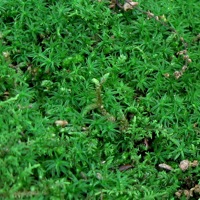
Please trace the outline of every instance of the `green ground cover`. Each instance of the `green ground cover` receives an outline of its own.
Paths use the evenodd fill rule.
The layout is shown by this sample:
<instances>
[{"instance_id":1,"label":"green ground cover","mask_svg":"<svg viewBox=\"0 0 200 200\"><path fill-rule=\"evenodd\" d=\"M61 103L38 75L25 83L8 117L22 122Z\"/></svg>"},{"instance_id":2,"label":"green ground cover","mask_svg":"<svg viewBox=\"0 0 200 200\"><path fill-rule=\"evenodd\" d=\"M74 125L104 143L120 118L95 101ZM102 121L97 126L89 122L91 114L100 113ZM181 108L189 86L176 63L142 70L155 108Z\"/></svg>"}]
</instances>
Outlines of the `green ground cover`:
<instances>
[{"instance_id":1,"label":"green ground cover","mask_svg":"<svg viewBox=\"0 0 200 200\"><path fill-rule=\"evenodd\" d=\"M141 0L136 8L125 11L118 7L110 10L108 1L78 0L0 0L0 7L0 124L0 199L112 199L126 200L139 199L179 199L187 199L198 199L200 195L200 170L197 163L200 158L200 65L199 61L200 53L199 37L200 31L200 0L190 0L186 1L178 0L147 1ZM185 160L186 165L180 166L180 162Z\"/></svg>"}]
</instances>

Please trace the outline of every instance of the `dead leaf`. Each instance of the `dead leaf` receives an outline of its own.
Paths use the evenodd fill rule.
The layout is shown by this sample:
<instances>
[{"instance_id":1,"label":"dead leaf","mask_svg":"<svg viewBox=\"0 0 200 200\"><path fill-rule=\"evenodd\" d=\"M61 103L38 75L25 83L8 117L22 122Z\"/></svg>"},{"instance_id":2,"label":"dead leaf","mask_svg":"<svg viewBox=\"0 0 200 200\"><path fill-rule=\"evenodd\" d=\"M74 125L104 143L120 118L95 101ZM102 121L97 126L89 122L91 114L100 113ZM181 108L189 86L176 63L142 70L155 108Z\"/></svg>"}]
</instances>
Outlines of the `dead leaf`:
<instances>
[{"instance_id":1,"label":"dead leaf","mask_svg":"<svg viewBox=\"0 0 200 200\"><path fill-rule=\"evenodd\" d=\"M194 193L196 194L200 194L200 185L196 184L198 185L194 185L196 186L194 187L189 190L183 189L185 190L178 190L175 194L180 200L181 196L185 196L187 198L185 199L190 199L190 197L193 197Z\"/></svg>"},{"instance_id":2,"label":"dead leaf","mask_svg":"<svg viewBox=\"0 0 200 200\"><path fill-rule=\"evenodd\" d=\"M115 7L117 3L116 0L111 0L110 2L110 6L108 7L112 8L116 8Z\"/></svg>"},{"instance_id":3,"label":"dead leaf","mask_svg":"<svg viewBox=\"0 0 200 200\"><path fill-rule=\"evenodd\" d=\"M181 71L175 71L174 74L175 78L178 79L183 75L183 72Z\"/></svg>"},{"instance_id":4,"label":"dead leaf","mask_svg":"<svg viewBox=\"0 0 200 200\"><path fill-rule=\"evenodd\" d=\"M169 73L165 73L164 75L167 79L168 77L169 79L170 75Z\"/></svg>"},{"instance_id":5,"label":"dead leaf","mask_svg":"<svg viewBox=\"0 0 200 200\"><path fill-rule=\"evenodd\" d=\"M148 139L146 137L144 140L144 143L147 149L149 146Z\"/></svg>"},{"instance_id":6,"label":"dead leaf","mask_svg":"<svg viewBox=\"0 0 200 200\"><path fill-rule=\"evenodd\" d=\"M80 174L83 179L86 180L87 180L87 177L85 173L83 172L80 173Z\"/></svg>"},{"instance_id":7,"label":"dead leaf","mask_svg":"<svg viewBox=\"0 0 200 200\"><path fill-rule=\"evenodd\" d=\"M133 168L133 166L129 164L125 165L123 165L119 167L119 171L125 171L131 168Z\"/></svg>"},{"instance_id":8,"label":"dead leaf","mask_svg":"<svg viewBox=\"0 0 200 200\"><path fill-rule=\"evenodd\" d=\"M180 162L179 166L182 171L185 171L189 168L190 164L189 160L184 160Z\"/></svg>"},{"instance_id":9,"label":"dead leaf","mask_svg":"<svg viewBox=\"0 0 200 200\"><path fill-rule=\"evenodd\" d=\"M171 171L172 170L174 169L171 167L171 166L164 163L160 164L158 166L163 169Z\"/></svg>"},{"instance_id":10,"label":"dead leaf","mask_svg":"<svg viewBox=\"0 0 200 200\"><path fill-rule=\"evenodd\" d=\"M190 197L190 191L188 190L184 190L183 192L187 199L191 198Z\"/></svg>"},{"instance_id":11,"label":"dead leaf","mask_svg":"<svg viewBox=\"0 0 200 200\"><path fill-rule=\"evenodd\" d=\"M178 55L185 55L187 52L187 50L183 50L176 53Z\"/></svg>"},{"instance_id":12,"label":"dead leaf","mask_svg":"<svg viewBox=\"0 0 200 200\"><path fill-rule=\"evenodd\" d=\"M102 180L103 178L103 177L100 173L96 173L96 176L98 180Z\"/></svg>"},{"instance_id":13,"label":"dead leaf","mask_svg":"<svg viewBox=\"0 0 200 200\"><path fill-rule=\"evenodd\" d=\"M68 121L64 120L56 120L55 123L58 127L59 126L66 127L64 126L68 125Z\"/></svg>"},{"instance_id":14,"label":"dead leaf","mask_svg":"<svg viewBox=\"0 0 200 200\"><path fill-rule=\"evenodd\" d=\"M9 58L10 56L10 54L7 50L6 52L2 52L2 53L4 57L5 58Z\"/></svg>"},{"instance_id":15,"label":"dead leaf","mask_svg":"<svg viewBox=\"0 0 200 200\"><path fill-rule=\"evenodd\" d=\"M198 123L194 123L193 126L195 128L199 127L198 126Z\"/></svg>"},{"instance_id":16,"label":"dead leaf","mask_svg":"<svg viewBox=\"0 0 200 200\"><path fill-rule=\"evenodd\" d=\"M182 72L185 72L187 68L187 65L184 65L182 68Z\"/></svg>"},{"instance_id":17,"label":"dead leaf","mask_svg":"<svg viewBox=\"0 0 200 200\"><path fill-rule=\"evenodd\" d=\"M10 94L7 90L6 92L5 90L4 95L9 96Z\"/></svg>"},{"instance_id":18,"label":"dead leaf","mask_svg":"<svg viewBox=\"0 0 200 200\"><path fill-rule=\"evenodd\" d=\"M130 10L137 6L138 4L138 2L134 2L130 0L127 0L125 4L123 6L124 11Z\"/></svg>"},{"instance_id":19,"label":"dead leaf","mask_svg":"<svg viewBox=\"0 0 200 200\"><path fill-rule=\"evenodd\" d=\"M180 190L176 192L175 195L179 198L180 198L182 194L182 190Z\"/></svg>"},{"instance_id":20,"label":"dead leaf","mask_svg":"<svg viewBox=\"0 0 200 200\"><path fill-rule=\"evenodd\" d=\"M147 11L147 15L148 19L155 17L154 16L154 14L149 11Z\"/></svg>"},{"instance_id":21,"label":"dead leaf","mask_svg":"<svg viewBox=\"0 0 200 200\"><path fill-rule=\"evenodd\" d=\"M194 161L190 163L191 167L197 167L198 165L198 160L194 160Z\"/></svg>"},{"instance_id":22,"label":"dead leaf","mask_svg":"<svg viewBox=\"0 0 200 200\"><path fill-rule=\"evenodd\" d=\"M200 194L200 185L198 183L196 186L195 184L194 191L194 192Z\"/></svg>"}]
</instances>

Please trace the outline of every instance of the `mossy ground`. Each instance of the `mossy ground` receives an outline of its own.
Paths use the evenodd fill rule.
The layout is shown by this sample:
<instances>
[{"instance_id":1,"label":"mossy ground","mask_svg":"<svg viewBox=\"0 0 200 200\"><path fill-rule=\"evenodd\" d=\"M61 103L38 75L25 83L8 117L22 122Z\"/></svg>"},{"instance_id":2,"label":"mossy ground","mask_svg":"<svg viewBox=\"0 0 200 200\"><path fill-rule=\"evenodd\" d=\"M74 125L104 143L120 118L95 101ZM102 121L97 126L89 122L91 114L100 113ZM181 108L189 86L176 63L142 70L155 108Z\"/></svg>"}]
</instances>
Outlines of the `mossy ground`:
<instances>
[{"instance_id":1,"label":"mossy ground","mask_svg":"<svg viewBox=\"0 0 200 200\"><path fill-rule=\"evenodd\" d=\"M190 190L200 183L200 171L198 167L190 167L184 172L179 167L180 162L187 159L192 162L200 159L199 151L200 139L200 66L199 62L200 48L199 44L200 22L200 2L196 0L180 1L182 0L140 1L138 7L145 12L149 11L160 17L168 26L163 25L154 18L148 19L146 14L137 9L130 10L125 12L120 9L109 9L109 2L104 1L74 0L69 1L63 0L1 0L0 5L0 53L0 113L0 196L4 199L143 199L176 199L175 193L179 190ZM175 170L167 171L158 166L164 163L170 165ZM200 193L196 192L191 199L197 199ZM183 55L177 55L184 50L188 51ZM188 69L182 70L186 63ZM177 72L182 73L177 77Z\"/></svg>"}]
</instances>

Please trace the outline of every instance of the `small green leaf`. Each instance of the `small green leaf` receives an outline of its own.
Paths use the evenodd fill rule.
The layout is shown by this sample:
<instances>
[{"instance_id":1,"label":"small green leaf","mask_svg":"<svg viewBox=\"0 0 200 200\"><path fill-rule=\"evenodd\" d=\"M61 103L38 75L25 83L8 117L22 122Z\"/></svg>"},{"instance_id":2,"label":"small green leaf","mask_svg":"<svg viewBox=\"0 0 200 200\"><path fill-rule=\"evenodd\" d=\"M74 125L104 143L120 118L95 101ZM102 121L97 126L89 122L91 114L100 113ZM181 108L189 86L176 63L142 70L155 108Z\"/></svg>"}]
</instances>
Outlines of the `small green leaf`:
<instances>
[{"instance_id":1,"label":"small green leaf","mask_svg":"<svg viewBox=\"0 0 200 200\"><path fill-rule=\"evenodd\" d=\"M101 79L101 84L105 83L107 80L110 74L111 73L106 73Z\"/></svg>"},{"instance_id":2,"label":"small green leaf","mask_svg":"<svg viewBox=\"0 0 200 200\"><path fill-rule=\"evenodd\" d=\"M93 78L92 81L98 88L100 85L99 81L97 79Z\"/></svg>"},{"instance_id":3,"label":"small green leaf","mask_svg":"<svg viewBox=\"0 0 200 200\"><path fill-rule=\"evenodd\" d=\"M96 109L97 107L98 109L98 105L95 103L93 104L91 104L85 107L82 113L84 117L88 112L90 112L92 110Z\"/></svg>"},{"instance_id":4,"label":"small green leaf","mask_svg":"<svg viewBox=\"0 0 200 200\"><path fill-rule=\"evenodd\" d=\"M79 55L70 56L64 59L62 64L65 68L66 67L72 64L72 63L76 64L81 62L85 59L84 58L83 56L78 54Z\"/></svg>"}]
</instances>

